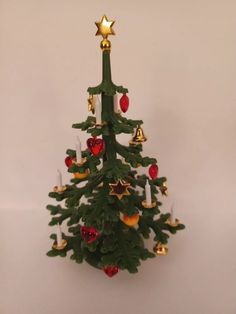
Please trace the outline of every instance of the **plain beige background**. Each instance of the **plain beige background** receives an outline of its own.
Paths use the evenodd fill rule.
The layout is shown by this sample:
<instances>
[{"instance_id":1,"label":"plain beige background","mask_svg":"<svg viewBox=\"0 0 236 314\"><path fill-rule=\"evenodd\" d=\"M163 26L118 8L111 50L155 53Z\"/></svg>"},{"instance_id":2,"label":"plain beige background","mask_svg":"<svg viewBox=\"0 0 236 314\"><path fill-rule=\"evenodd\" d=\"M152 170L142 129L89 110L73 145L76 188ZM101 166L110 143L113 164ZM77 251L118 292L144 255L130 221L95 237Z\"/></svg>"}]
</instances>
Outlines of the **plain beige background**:
<instances>
[{"instance_id":1,"label":"plain beige background","mask_svg":"<svg viewBox=\"0 0 236 314\"><path fill-rule=\"evenodd\" d=\"M0 101L1 105L0 126L1 155L0 170L0 314L61 314L70 313L93 314L155 314L236 314L236 258L235 243L236 229L235 172L236 150L235 144L236 124L236 37L235 0L171 0L141 1L23 0L0 0ZM48 237L52 230L47 226L49 215L44 206L49 203L48 192L55 183L56 168L62 169L65 181L69 179L64 164L65 150L74 146L76 131L71 129L72 123L84 120L87 116L87 87L99 83L101 76L101 52L99 48L100 38L94 36L96 29L94 24L104 13L116 21L114 28L117 35L112 38L112 70L115 83L127 86L130 92L130 109L125 116L144 120L144 129L149 139L144 146L146 155L158 157L161 175L167 175L171 195L164 202L166 211L174 200L176 213L187 226L187 230L171 238L169 256L145 262L136 276L123 272L112 279L84 264L79 266L68 259L49 259L45 255L51 243ZM87 135L79 133L84 143ZM128 137L120 137L124 144Z\"/></svg>"}]
</instances>

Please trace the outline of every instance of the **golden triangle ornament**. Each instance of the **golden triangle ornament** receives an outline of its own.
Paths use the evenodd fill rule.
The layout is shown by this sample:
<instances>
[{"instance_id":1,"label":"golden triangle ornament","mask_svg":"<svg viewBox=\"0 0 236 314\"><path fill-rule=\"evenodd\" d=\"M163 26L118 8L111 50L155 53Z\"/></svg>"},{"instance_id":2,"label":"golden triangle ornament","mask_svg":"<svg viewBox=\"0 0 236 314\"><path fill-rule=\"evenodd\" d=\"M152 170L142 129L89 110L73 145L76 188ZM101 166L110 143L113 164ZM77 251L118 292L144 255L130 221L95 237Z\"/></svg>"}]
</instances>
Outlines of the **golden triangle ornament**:
<instances>
[{"instance_id":1,"label":"golden triangle ornament","mask_svg":"<svg viewBox=\"0 0 236 314\"><path fill-rule=\"evenodd\" d=\"M141 144L146 141L147 141L147 139L142 128L140 127L142 126L138 126L130 142L128 142L132 145L136 145Z\"/></svg>"},{"instance_id":2,"label":"golden triangle ornament","mask_svg":"<svg viewBox=\"0 0 236 314\"><path fill-rule=\"evenodd\" d=\"M122 180L118 180L118 182L114 183L109 183L111 190L109 194L110 195L118 196L116 197L120 200L124 197L122 196L126 196L130 195L130 191L129 193L128 189L130 186L130 184Z\"/></svg>"}]
</instances>

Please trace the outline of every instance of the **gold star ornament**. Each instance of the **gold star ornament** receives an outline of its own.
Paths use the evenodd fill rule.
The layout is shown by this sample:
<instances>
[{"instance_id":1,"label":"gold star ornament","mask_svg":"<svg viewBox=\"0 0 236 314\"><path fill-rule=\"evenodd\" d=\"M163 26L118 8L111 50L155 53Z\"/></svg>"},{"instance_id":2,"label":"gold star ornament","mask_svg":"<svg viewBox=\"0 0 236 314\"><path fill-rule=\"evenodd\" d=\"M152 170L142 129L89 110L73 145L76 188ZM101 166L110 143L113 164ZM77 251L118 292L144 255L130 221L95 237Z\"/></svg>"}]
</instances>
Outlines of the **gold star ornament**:
<instances>
[{"instance_id":1,"label":"gold star ornament","mask_svg":"<svg viewBox=\"0 0 236 314\"><path fill-rule=\"evenodd\" d=\"M95 111L95 99L93 95L89 95L88 102L88 111L93 113L94 115Z\"/></svg>"},{"instance_id":2,"label":"gold star ornament","mask_svg":"<svg viewBox=\"0 0 236 314\"><path fill-rule=\"evenodd\" d=\"M107 39L108 35L115 35L115 33L112 28L112 27L115 22L116 21L109 21L106 16L107 15L104 15L101 20L100 22L95 22L96 25L98 29L96 35L100 35L104 38L102 39Z\"/></svg>"},{"instance_id":3,"label":"gold star ornament","mask_svg":"<svg viewBox=\"0 0 236 314\"><path fill-rule=\"evenodd\" d=\"M162 186L159 187L162 195L167 196L168 196L168 188L165 182L164 184L163 182Z\"/></svg>"},{"instance_id":4,"label":"gold star ornament","mask_svg":"<svg viewBox=\"0 0 236 314\"><path fill-rule=\"evenodd\" d=\"M130 191L129 193L128 189L130 186L130 184L122 180L119 180L119 181L113 184L114 183L110 183L109 185L111 189L110 193L108 194L116 196L120 200L124 197L122 196L126 196L130 195Z\"/></svg>"}]
</instances>

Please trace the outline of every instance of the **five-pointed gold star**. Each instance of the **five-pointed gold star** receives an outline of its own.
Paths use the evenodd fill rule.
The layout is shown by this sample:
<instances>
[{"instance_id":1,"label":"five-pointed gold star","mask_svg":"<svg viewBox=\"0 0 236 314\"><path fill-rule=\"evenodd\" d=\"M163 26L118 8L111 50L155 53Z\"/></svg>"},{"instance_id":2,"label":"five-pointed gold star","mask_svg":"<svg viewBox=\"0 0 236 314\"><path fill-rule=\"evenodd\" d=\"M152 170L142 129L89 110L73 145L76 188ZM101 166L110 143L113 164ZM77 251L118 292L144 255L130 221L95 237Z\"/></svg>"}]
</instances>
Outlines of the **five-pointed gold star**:
<instances>
[{"instance_id":1,"label":"five-pointed gold star","mask_svg":"<svg viewBox=\"0 0 236 314\"><path fill-rule=\"evenodd\" d=\"M106 16L107 15L104 15L101 20L100 22L95 22L96 25L98 29L96 35L101 35L105 40L108 36L109 35L115 35L115 33L112 28L112 27L115 22L116 21L109 21Z\"/></svg>"},{"instance_id":2,"label":"five-pointed gold star","mask_svg":"<svg viewBox=\"0 0 236 314\"><path fill-rule=\"evenodd\" d=\"M130 191L129 193L128 189L130 186L130 184L125 182L126 181L119 180L118 182L113 184L111 182L109 185L111 189L110 193L108 194L113 195L115 195L120 200L124 197L122 196L128 195L126 196L130 195Z\"/></svg>"}]
</instances>

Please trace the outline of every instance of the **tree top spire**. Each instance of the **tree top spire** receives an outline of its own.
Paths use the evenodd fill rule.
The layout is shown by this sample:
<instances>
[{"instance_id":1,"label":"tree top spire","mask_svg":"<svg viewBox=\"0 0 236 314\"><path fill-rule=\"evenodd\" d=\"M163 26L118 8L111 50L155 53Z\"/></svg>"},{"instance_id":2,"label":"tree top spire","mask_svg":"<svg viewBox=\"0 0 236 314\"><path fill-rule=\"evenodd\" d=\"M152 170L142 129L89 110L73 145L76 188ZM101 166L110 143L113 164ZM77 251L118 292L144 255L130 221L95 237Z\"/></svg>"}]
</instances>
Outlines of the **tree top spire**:
<instances>
[{"instance_id":1,"label":"tree top spire","mask_svg":"<svg viewBox=\"0 0 236 314\"><path fill-rule=\"evenodd\" d=\"M115 35L115 33L112 27L115 22L116 21L110 20L109 21L106 15L103 15L100 22L95 22L96 25L98 29L96 33L96 36L100 35L104 38L103 39L100 46L103 51L106 50L110 50L111 48L111 44L109 40L107 39L109 35Z\"/></svg>"}]
</instances>

